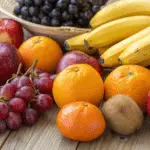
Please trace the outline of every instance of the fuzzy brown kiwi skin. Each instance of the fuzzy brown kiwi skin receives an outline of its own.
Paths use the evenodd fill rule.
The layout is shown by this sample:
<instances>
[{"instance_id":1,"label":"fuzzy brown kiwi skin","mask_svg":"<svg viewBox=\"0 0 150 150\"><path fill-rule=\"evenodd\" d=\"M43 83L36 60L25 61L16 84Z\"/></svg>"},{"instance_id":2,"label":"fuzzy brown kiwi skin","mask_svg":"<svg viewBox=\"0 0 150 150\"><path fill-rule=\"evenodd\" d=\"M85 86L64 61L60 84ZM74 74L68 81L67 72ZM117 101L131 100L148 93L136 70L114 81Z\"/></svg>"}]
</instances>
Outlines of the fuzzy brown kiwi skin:
<instances>
[{"instance_id":1,"label":"fuzzy brown kiwi skin","mask_svg":"<svg viewBox=\"0 0 150 150\"><path fill-rule=\"evenodd\" d=\"M140 129L143 124L143 120L144 120L143 114L141 110L137 104L129 97L124 95L117 95L115 96L114 96L105 102L102 108L102 111L107 122L109 127L114 131L120 134L124 135L128 135L133 133Z\"/></svg>"}]
</instances>

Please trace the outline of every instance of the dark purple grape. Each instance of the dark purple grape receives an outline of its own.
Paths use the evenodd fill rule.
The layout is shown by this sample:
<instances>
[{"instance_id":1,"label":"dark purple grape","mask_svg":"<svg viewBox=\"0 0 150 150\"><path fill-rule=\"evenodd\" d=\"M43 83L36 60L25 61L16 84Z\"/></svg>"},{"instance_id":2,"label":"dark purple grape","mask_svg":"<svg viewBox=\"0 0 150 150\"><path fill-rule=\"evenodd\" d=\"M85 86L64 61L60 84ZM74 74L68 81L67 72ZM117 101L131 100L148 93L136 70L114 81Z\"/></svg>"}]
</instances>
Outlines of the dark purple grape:
<instances>
[{"instance_id":1,"label":"dark purple grape","mask_svg":"<svg viewBox=\"0 0 150 150\"><path fill-rule=\"evenodd\" d=\"M8 110L8 105L6 103L2 102L0 102L0 120L6 119L8 115L9 109Z\"/></svg>"},{"instance_id":2,"label":"dark purple grape","mask_svg":"<svg viewBox=\"0 0 150 150\"><path fill-rule=\"evenodd\" d=\"M15 98L11 99L8 103L8 105L11 111L19 113L24 112L25 108L26 108L26 104L24 100L20 98Z\"/></svg>"},{"instance_id":3,"label":"dark purple grape","mask_svg":"<svg viewBox=\"0 0 150 150\"><path fill-rule=\"evenodd\" d=\"M59 0L47 0L51 3L55 3Z\"/></svg>"},{"instance_id":4,"label":"dark purple grape","mask_svg":"<svg viewBox=\"0 0 150 150\"><path fill-rule=\"evenodd\" d=\"M67 21L73 18L72 17L67 11L64 11L62 14L62 19L63 21Z\"/></svg>"},{"instance_id":5,"label":"dark purple grape","mask_svg":"<svg viewBox=\"0 0 150 150\"><path fill-rule=\"evenodd\" d=\"M70 4L68 10L70 14L77 14L78 12L78 7L76 5Z\"/></svg>"},{"instance_id":6,"label":"dark purple grape","mask_svg":"<svg viewBox=\"0 0 150 150\"><path fill-rule=\"evenodd\" d=\"M55 18L54 17L51 21L51 26L57 27L60 26L60 22L59 19Z\"/></svg>"},{"instance_id":7,"label":"dark purple grape","mask_svg":"<svg viewBox=\"0 0 150 150\"><path fill-rule=\"evenodd\" d=\"M38 7L31 6L29 9L29 12L31 16L38 16L39 15L39 11L40 11Z\"/></svg>"},{"instance_id":8,"label":"dark purple grape","mask_svg":"<svg viewBox=\"0 0 150 150\"><path fill-rule=\"evenodd\" d=\"M67 21L62 24L64 26L74 26L74 25L73 21Z\"/></svg>"},{"instance_id":9,"label":"dark purple grape","mask_svg":"<svg viewBox=\"0 0 150 150\"><path fill-rule=\"evenodd\" d=\"M44 5L50 5L52 4L48 1L50 0L44 0Z\"/></svg>"},{"instance_id":10,"label":"dark purple grape","mask_svg":"<svg viewBox=\"0 0 150 150\"><path fill-rule=\"evenodd\" d=\"M41 6L43 4L44 0L34 0L35 7L36 6Z\"/></svg>"},{"instance_id":11,"label":"dark purple grape","mask_svg":"<svg viewBox=\"0 0 150 150\"><path fill-rule=\"evenodd\" d=\"M21 98L27 103L34 98L35 93L34 92L33 88L28 86L25 86L21 88L17 91L15 96L19 98Z\"/></svg>"},{"instance_id":12,"label":"dark purple grape","mask_svg":"<svg viewBox=\"0 0 150 150\"><path fill-rule=\"evenodd\" d=\"M49 13L52 9L52 5L45 5L41 7L41 9L45 14L49 14Z\"/></svg>"},{"instance_id":13,"label":"dark purple grape","mask_svg":"<svg viewBox=\"0 0 150 150\"><path fill-rule=\"evenodd\" d=\"M38 16L40 19L44 18L45 14L41 11L38 15Z\"/></svg>"},{"instance_id":14,"label":"dark purple grape","mask_svg":"<svg viewBox=\"0 0 150 150\"><path fill-rule=\"evenodd\" d=\"M69 2L68 0L58 0L57 5L57 7L63 10L66 10L68 8Z\"/></svg>"},{"instance_id":15,"label":"dark purple grape","mask_svg":"<svg viewBox=\"0 0 150 150\"><path fill-rule=\"evenodd\" d=\"M46 94L39 94L36 98L36 110L40 112L43 112L50 109L52 106L53 101L51 96L50 96Z\"/></svg>"},{"instance_id":16,"label":"dark purple grape","mask_svg":"<svg viewBox=\"0 0 150 150\"><path fill-rule=\"evenodd\" d=\"M77 20L77 22L79 25L79 26L83 27L87 26L87 23L84 19L80 18Z\"/></svg>"},{"instance_id":17,"label":"dark purple grape","mask_svg":"<svg viewBox=\"0 0 150 150\"><path fill-rule=\"evenodd\" d=\"M88 1L92 3L92 5L99 5L100 6L104 4L104 1L102 0L90 0Z\"/></svg>"},{"instance_id":18,"label":"dark purple grape","mask_svg":"<svg viewBox=\"0 0 150 150\"><path fill-rule=\"evenodd\" d=\"M20 128L22 123L22 119L20 115L20 114L13 112L9 112L9 114L7 118L6 119L6 123L9 129L14 130L19 129Z\"/></svg>"},{"instance_id":19,"label":"dark purple grape","mask_svg":"<svg viewBox=\"0 0 150 150\"><path fill-rule=\"evenodd\" d=\"M93 16L93 15L92 11L89 10L85 12L84 15L85 19L86 19L90 20Z\"/></svg>"},{"instance_id":20,"label":"dark purple grape","mask_svg":"<svg viewBox=\"0 0 150 150\"><path fill-rule=\"evenodd\" d=\"M14 10L14 14L17 16L21 15L21 10L22 6L19 5L15 7Z\"/></svg>"},{"instance_id":21,"label":"dark purple grape","mask_svg":"<svg viewBox=\"0 0 150 150\"><path fill-rule=\"evenodd\" d=\"M30 126L36 123L38 119L38 114L36 110L31 108L26 108L24 112L22 118L23 116L23 120L24 124Z\"/></svg>"},{"instance_id":22,"label":"dark purple grape","mask_svg":"<svg viewBox=\"0 0 150 150\"><path fill-rule=\"evenodd\" d=\"M21 76L19 79L17 86L18 90L19 89L24 86L28 86L33 87L33 83L32 82L29 78L30 77L25 76Z\"/></svg>"},{"instance_id":23,"label":"dark purple grape","mask_svg":"<svg viewBox=\"0 0 150 150\"><path fill-rule=\"evenodd\" d=\"M81 11L79 15L81 19L82 18L84 17L84 13L82 12Z\"/></svg>"},{"instance_id":24,"label":"dark purple grape","mask_svg":"<svg viewBox=\"0 0 150 150\"><path fill-rule=\"evenodd\" d=\"M14 97L17 89L16 88L15 86L10 83L6 84L1 88L0 95L2 97L6 100L8 100Z\"/></svg>"},{"instance_id":25,"label":"dark purple grape","mask_svg":"<svg viewBox=\"0 0 150 150\"><path fill-rule=\"evenodd\" d=\"M95 14L96 13L100 10L100 6L96 5L92 6L92 10Z\"/></svg>"},{"instance_id":26,"label":"dark purple grape","mask_svg":"<svg viewBox=\"0 0 150 150\"><path fill-rule=\"evenodd\" d=\"M35 16L32 17L32 22L38 24L42 23L41 22L40 18Z\"/></svg>"},{"instance_id":27,"label":"dark purple grape","mask_svg":"<svg viewBox=\"0 0 150 150\"><path fill-rule=\"evenodd\" d=\"M27 6L23 6L21 9L21 13L22 17L26 17L25 18L30 16L29 9Z\"/></svg>"},{"instance_id":28,"label":"dark purple grape","mask_svg":"<svg viewBox=\"0 0 150 150\"><path fill-rule=\"evenodd\" d=\"M0 133L4 133L6 130L7 126L5 120L0 120Z\"/></svg>"},{"instance_id":29,"label":"dark purple grape","mask_svg":"<svg viewBox=\"0 0 150 150\"><path fill-rule=\"evenodd\" d=\"M32 6L34 5L34 1L32 0L24 0L24 2L27 7Z\"/></svg>"},{"instance_id":30,"label":"dark purple grape","mask_svg":"<svg viewBox=\"0 0 150 150\"><path fill-rule=\"evenodd\" d=\"M20 6L23 6L24 4L24 0L16 0L16 2L18 2Z\"/></svg>"},{"instance_id":31,"label":"dark purple grape","mask_svg":"<svg viewBox=\"0 0 150 150\"><path fill-rule=\"evenodd\" d=\"M77 4L78 3L77 0L71 0L71 4Z\"/></svg>"},{"instance_id":32,"label":"dark purple grape","mask_svg":"<svg viewBox=\"0 0 150 150\"><path fill-rule=\"evenodd\" d=\"M51 22L51 21L50 17L43 17L41 21L42 26L43 25L50 26Z\"/></svg>"},{"instance_id":33,"label":"dark purple grape","mask_svg":"<svg viewBox=\"0 0 150 150\"><path fill-rule=\"evenodd\" d=\"M26 19L27 21L32 22L32 17L27 17Z\"/></svg>"},{"instance_id":34,"label":"dark purple grape","mask_svg":"<svg viewBox=\"0 0 150 150\"><path fill-rule=\"evenodd\" d=\"M59 18L61 15L60 10L56 8L57 9L53 9L51 13L51 17L53 18L57 17L55 18Z\"/></svg>"}]
</instances>

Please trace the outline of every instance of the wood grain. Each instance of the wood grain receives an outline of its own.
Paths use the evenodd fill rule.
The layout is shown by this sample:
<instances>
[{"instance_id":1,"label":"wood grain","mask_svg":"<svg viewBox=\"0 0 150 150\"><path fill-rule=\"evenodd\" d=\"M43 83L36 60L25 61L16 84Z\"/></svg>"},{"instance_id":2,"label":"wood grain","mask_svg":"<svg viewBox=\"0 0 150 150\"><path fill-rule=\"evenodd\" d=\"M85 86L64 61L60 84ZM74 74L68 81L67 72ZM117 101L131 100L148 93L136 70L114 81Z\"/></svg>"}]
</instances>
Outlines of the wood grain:
<instances>
[{"instance_id":1,"label":"wood grain","mask_svg":"<svg viewBox=\"0 0 150 150\"><path fill-rule=\"evenodd\" d=\"M41 117L37 124L31 127L21 127L20 130L12 132L11 133L8 138L7 140L1 149L2 150L76 150L76 148L78 144L78 142L72 141L65 138L59 133L55 124L56 114L57 116L58 109L55 105L52 110L49 111Z\"/></svg>"}]
</instances>

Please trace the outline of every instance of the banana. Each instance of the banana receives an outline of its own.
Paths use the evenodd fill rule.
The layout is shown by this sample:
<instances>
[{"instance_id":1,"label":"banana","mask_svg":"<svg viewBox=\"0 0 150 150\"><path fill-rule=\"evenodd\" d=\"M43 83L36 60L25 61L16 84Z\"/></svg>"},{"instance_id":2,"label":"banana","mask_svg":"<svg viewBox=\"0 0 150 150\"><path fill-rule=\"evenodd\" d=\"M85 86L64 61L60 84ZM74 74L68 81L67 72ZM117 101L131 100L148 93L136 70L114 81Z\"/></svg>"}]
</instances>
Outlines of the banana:
<instances>
[{"instance_id":1,"label":"banana","mask_svg":"<svg viewBox=\"0 0 150 150\"><path fill-rule=\"evenodd\" d=\"M150 15L150 0L122 0L115 2L106 6L101 10L91 19L90 24L93 28L95 28L103 24L120 18L132 16L145 15Z\"/></svg>"},{"instance_id":2,"label":"banana","mask_svg":"<svg viewBox=\"0 0 150 150\"><path fill-rule=\"evenodd\" d=\"M95 48L103 47L107 46L122 40L132 35L149 26L150 26L150 16L134 16L132 17L128 17L116 20L103 25L97 28L90 32L89 33L85 38L85 43L91 47L97 47Z\"/></svg>"},{"instance_id":3,"label":"banana","mask_svg":"<svg viewBox=\"0 0 150 150\"><path fill-rule=\"evenodd\" d=\"M145 67L146 67L150 66L150 59L146 59L148 60L145 60L141 62L140 62L137 64Z\"/></svg>"},{"instance_id":4,"label":"banana","mask_svg":"<svg viewBox=\"0 0 150 150\"><path fill-rule=\"evenodd\" d=\"M150 35L147 36L142 39L137 41L130 46L122 53L121 54L119 57L119 60L121 64L136 64L146 60L150 59Z\"/></svg>"},{"instance_id":5,"label":"banana","mask_svg":"<svg viewBox=\"0 0 150 150\"><path fill-rule=\"evenodd\" d=\"M109 48L109 46L105 47L102 47L97 49L100 55L101 55L106 52Z\"/></svg>"},{"instance_id":6,"label":"banana","mask_svg":"<svg viewBox=\"0 0 150 150\"><path fill-rule=\"evenodd\" d=\"M67 51L76 50L77 50L90 54L94 53L96 51L93 49L87 49L84 42L85 37L88 36L89 33L88 32L83 34L82 34L69 39L65 41L64 46Z\"/></svg>"},{"instance_id":7,"label":"banana","mask_svg":"<svg viewBox=\"0 0 150 150\"><path fill-rule=\"evenodd\" d=\"M105 51L101 57L101 60L102 66L107 67L111 67L119 65L118 59L121 53L126 49L132 44L141 39L147 36L148 35L150 35L150 27L148 27L143 30L135 34L130 37L129 37L122 41L109 48L106 52Z\"/></svg>"}]
</instances>

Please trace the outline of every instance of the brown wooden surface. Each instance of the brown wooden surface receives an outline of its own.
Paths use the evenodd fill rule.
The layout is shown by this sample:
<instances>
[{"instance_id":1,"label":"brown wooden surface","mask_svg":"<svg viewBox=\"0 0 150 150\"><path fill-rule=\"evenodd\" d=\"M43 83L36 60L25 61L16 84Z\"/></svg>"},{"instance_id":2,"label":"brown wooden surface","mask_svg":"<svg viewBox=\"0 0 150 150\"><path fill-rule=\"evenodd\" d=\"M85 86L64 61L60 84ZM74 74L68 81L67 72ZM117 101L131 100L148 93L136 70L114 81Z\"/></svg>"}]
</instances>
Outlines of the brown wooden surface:
<instances>
[{"instance_id":1,"label":"brown wooden surface","mask_svg":"<svg viewBox=\"0 0 150 150\"><path fill-rule=\"evenodd\" d=\"M58 110L59 109L55 106L43 116L41 117L37 123L32 127L27 127L23 126L17 131L8 131L4 134L0 134L0 149L5 150L150 150L150 119L146 118L143 128L138 132L132 136L122 137L121 136L111 132L109 129L106 129L105 133L98 139L92 142L87 142L87 143L72 141L65 138L59 133L55 124L55 120ZM3 17L2 13L1 15L0 13L0 17Z\"/></svg>"}]
</instances>

